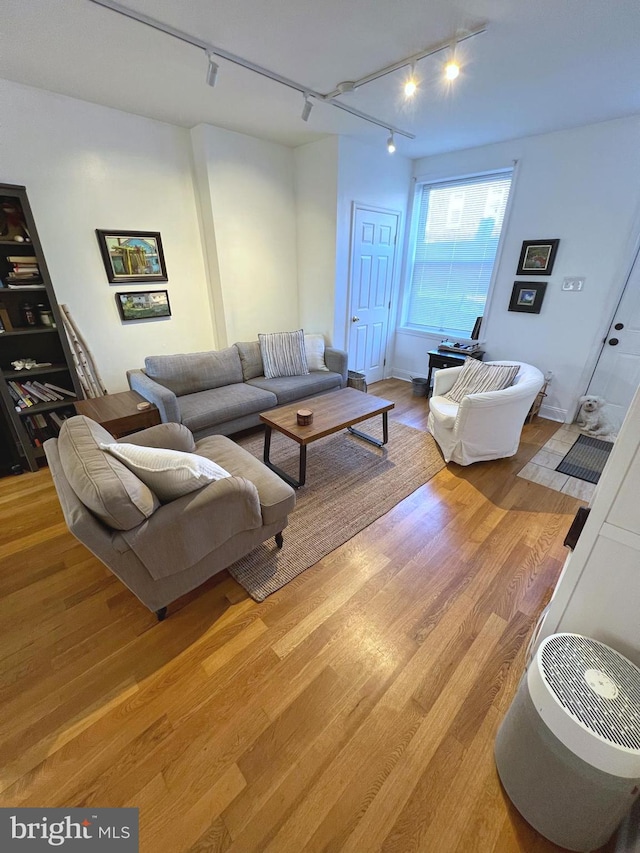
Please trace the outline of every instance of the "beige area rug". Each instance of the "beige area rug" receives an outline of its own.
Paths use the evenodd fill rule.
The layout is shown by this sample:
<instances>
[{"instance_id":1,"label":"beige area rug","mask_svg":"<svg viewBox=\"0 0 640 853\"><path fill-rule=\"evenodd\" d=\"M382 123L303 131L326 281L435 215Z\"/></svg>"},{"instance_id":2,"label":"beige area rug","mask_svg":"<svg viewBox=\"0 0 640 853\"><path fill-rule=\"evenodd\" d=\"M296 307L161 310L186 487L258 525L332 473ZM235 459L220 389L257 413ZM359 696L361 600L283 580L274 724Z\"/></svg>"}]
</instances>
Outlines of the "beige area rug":
<instances>
[{"instance_id":1,"label":"beige area rug","mask_svg":"<svg viewBox=\"0 0 640 853\"><path fill-rule=\"evenodd\" d=\"M344 431L311 444L308 448L306 485L298 490L296 507L284 532L284 546L280 551L272 538L229 568L230 573L256 601L262 601L369 525L426 482L445 466L436 444L430 434L389 420L389 443L380 449ZM273 462L296 478L298 474L299 446L275 431L272 436L271 457ZM238 440L239 444L261 459L264 439L262 432ZM381 438L381 417L358 425L369 434Z\"/></svg>"}]
</instances>

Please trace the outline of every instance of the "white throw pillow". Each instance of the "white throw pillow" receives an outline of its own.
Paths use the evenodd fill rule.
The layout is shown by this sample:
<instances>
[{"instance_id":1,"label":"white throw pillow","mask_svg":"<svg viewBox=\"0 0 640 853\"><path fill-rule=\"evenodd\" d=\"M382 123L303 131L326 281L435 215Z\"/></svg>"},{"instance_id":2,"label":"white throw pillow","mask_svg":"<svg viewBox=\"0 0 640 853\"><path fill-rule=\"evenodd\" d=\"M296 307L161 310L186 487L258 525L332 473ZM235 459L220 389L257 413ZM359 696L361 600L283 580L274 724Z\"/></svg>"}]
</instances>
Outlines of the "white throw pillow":
<instances>
[{"instance_id":1,"label":"white throw pillow","mask_svg":"<svg viewBox=\"0 0 640 853\"><path fill-rule=\"evenodd\" d=\"M460 403L464 397L471 394L502 390L512 385L519 371L519 365L510 365L486 364L472 358L466 358L464 364L451 389L444 395L447 399Z\"/></svg>"},{"instance_id":2,"label":"white throw pillow","mask_svg":"<svg viewBox=\"0 0 640 853\"><path fill-rule=\"evenodd\" d=\"M267 379L289 376L305 375L309 373L305 352L303 329L293 332L283 332L258 335L264 370L264 374Z\"/></svg>"},{"instance_id":3,"label":"white throw pillow","mask_svg":"<svg viewBox=\"0 0 640 853\"><path fill-rule=\"evenodd\" d=\"M165 503L199 489L216 480L231 476L231 474L212 461L196 454L160 448L154 448L125 443L100 444L100 448L116 457L156 494L160 501Z\"/></svg>"},{"instance_id":4,"label":"white throw pillow","mask_svg":"<svg viewBox=\"0 0 640 853\"><path fill-rule=\"evenodd\" d=\"M329 369L326 365L324 360L325 344L324 336L320 334L304 334L304 340L305 352L309 371L328 371Z\"/></svg>"}]
</instances>

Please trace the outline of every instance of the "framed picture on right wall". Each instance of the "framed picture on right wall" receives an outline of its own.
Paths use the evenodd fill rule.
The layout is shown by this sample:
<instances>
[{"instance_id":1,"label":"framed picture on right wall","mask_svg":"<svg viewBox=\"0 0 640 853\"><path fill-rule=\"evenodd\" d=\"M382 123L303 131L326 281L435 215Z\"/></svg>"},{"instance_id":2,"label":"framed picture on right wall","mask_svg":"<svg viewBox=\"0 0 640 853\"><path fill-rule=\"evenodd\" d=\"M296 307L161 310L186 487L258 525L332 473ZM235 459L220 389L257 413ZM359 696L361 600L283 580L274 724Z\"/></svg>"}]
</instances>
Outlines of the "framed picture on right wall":
<instances>
[{"instance_id":1,"label":"framed picture on right wall","mask_svg":"<svg viewBox=\"0 0 640 853\"><path fill-rule=\"evenodd\" d=\"M541 240L533 240L523 241L521 253L516 274L519 275L532 275L541 276L550 275L552 271L559 243L559 239L545 239Z\"/></svg>"},{"instance_id":2,"label":"framed picture on right wall","mask_svg":"<svg viewBox=\"0 0 640 853\"><path fill-rule=\"evenodd\" d=\"M542 304L547 284L546 282L514 282L511 298L508 311L539 314L541 309Z\"/></svg>"}]
</instances>

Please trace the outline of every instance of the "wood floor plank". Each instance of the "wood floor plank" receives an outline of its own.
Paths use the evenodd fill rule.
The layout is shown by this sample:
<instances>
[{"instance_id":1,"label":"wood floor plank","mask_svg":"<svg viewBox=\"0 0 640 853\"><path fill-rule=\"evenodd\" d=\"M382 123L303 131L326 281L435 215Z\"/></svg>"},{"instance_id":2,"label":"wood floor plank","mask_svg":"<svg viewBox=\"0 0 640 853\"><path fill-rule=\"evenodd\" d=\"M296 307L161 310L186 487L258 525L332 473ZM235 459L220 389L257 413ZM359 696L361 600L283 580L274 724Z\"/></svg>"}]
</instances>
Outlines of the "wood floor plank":
<instances>
[{"instance_id":1,"label":"wood floor plank","mask_svg":"<svg viewBox=\"0 0 640 853\"><path fill-rule=\"evenodd\" d=\"M558 849L528 826L506 799L493 765L492 740L521 678L530 634L565 561L563 538L581 502L515 476L558 427L540 418L525 427L517 456L463 468L452 463L381 518L259 605L225 572L170 606L168 619L161 624L66 530L48 469L0 480L0 805L136 806L140 809L141 851L157 853L346 851L508 853L551 853ZM429 401L412 396L411 384L388 379L369 390L397 403L389 418L424 430Z\"/></svg>"}]
</instances>

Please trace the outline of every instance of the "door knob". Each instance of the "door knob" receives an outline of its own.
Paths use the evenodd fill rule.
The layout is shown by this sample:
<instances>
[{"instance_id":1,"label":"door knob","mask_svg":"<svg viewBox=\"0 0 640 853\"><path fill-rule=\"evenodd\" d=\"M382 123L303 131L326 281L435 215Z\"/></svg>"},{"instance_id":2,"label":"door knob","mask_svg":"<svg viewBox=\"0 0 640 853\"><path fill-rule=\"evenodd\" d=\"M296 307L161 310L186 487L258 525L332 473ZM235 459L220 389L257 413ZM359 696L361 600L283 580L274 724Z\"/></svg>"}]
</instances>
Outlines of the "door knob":
<instances>
[{"instance_id":1,"label":"door knob","mask_svg":"<svg viewBox=\"0 0 640 853\"><path fill-rule=\"evenodd\" d=\"M610 338L608 342L610 346L615 346L619 343L619 339L617 338Z\"/></svg>"},{"instance_id":2,"label":"door knob","mask_svg":"<svg viewBox=\"0 0 640 853\"><path fill-rule=\"evenodd\" d=\"M354 315L351 319L354 323L359 321L360 319L359 317Z\"/></svg>"}]
</instances>

